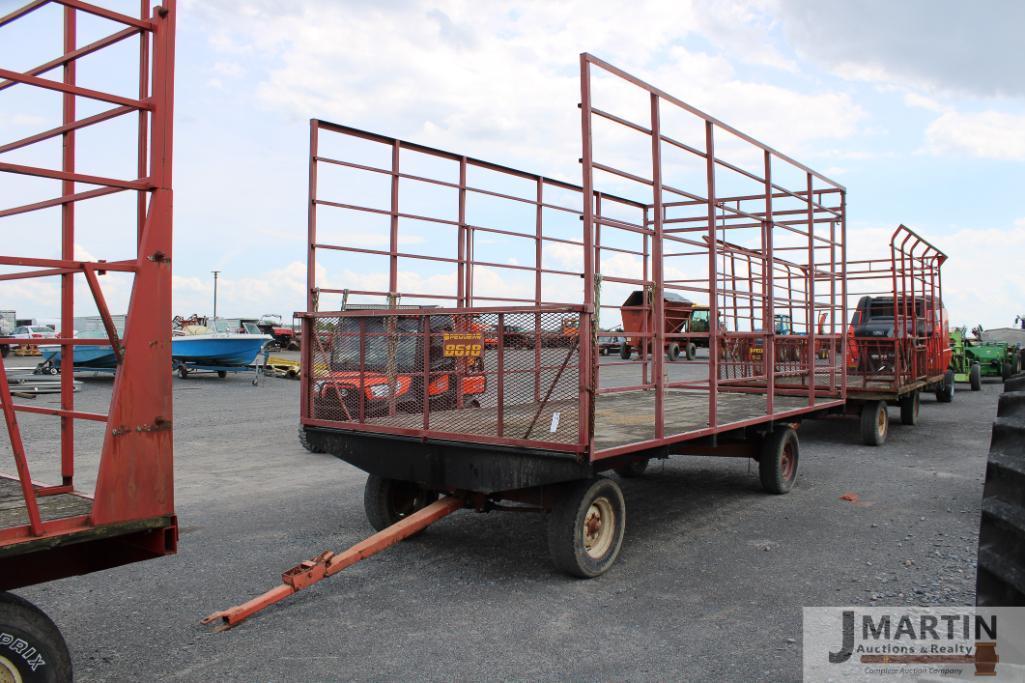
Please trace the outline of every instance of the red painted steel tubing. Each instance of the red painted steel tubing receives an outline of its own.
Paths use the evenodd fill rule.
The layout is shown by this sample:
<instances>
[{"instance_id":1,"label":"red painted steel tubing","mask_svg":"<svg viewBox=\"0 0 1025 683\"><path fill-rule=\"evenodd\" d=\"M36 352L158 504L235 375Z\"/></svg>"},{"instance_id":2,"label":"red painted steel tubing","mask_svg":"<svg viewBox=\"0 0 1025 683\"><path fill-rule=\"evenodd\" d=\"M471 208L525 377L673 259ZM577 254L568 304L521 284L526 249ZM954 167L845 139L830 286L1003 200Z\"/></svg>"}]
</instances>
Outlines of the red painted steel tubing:
<instances>
[{"instance_id":1,"label":"red painted steel tubing","mask_svg":"<svg viewBox=\"0 0 1025 683\"><path fill-rule=\"evenodd\" d=\"M308 560L283 573L281 584L242 604L213 613L201 620L202 625L217 621L221 622L215 630L222 631L235 626L254 614L321 580L341 571L417 533L433 523L463 507L464 500L454 497L446 497L433 503L338 554L327 550L312 560Z\"/></svg>"}]
</instances>

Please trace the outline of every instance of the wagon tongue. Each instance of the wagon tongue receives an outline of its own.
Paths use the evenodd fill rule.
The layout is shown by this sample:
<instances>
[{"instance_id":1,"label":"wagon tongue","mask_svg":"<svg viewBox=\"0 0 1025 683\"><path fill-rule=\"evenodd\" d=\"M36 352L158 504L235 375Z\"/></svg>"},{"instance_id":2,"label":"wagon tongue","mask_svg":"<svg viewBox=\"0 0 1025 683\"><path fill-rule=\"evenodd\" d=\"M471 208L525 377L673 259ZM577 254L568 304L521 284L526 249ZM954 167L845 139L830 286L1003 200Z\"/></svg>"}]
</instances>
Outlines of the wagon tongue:
<instances>
[{"instance_id":1,"label":"wagon tongue","mask_svg":"<svg viewBox=\"0 0 1025 683\"><path fill-rule=\"evenodd\" d=\"M257 612L288 597L305 588L385 549L413 535L464 506L464 500L456 497L445 497L405 517L399 521L340 553L325 551L313 559L305 561L283 573L281 584L242 604L212 613L200 621L203 625L220 621L214 630L218 632L232 628Z\"/></svg>"}]
</instances>

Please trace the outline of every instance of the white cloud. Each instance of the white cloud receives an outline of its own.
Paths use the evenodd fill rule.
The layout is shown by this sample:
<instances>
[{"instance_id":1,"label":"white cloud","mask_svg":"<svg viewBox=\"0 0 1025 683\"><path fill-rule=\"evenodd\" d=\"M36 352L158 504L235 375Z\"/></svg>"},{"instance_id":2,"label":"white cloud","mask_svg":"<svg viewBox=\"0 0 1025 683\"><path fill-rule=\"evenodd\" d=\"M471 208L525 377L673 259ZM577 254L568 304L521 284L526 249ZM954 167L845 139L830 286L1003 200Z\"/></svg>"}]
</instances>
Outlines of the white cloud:
<instances>
[{"instance_id":1,"label":"white cloud","mask_svg":"<svg viewBox=\"0 0 1025 683\"><path fill-rule=\"evenodd\" d=\"M1024 61L1021 46L1021 27L1025 21L1025 5L1015 0L994 0L983 5L955 0L927 0L832 2L816 0L776 0L774 7L789 42L800 52L823 63L839 76L849 79L952 92L966 92L985 96L1000 95L1020 95L1025 93Z\"/></svg>"},{"instance_id":2,"label":"white cloud","mask_svg":"<svg viewBox=\"0 0 1025 683\"><path fill-rule=\"evenodd\" d=\"M949 111L949 107L932 98L928 97L916 92L909 91L904 94L904 102L908 107L919 108L939 113Z\"/></svg>"},{"instance_id":3,"label":"white cloud","mask_svg":"<svg viewBox=\"0 0 1025 683\"><path fill-rule=\"evenodd\" d=\"M214 64L212 68L212 71L217 74L229 78L237 78L243 76L246 72L245 68L240 64L236 62L229 62L221 61Z\"/></svg>"},{"instance_id":4,"label":"white cloud","mask_svg":"<svg viewBox=\"0 0 1025 683\"><path fill-rule=\"evenodd\" d=\"M943 114L930 124L926 131L926 150L934 155L959 154L989 159L1018 161L1025 160L1025 115L1016 115L993 111L966 113L950 111Z\"/></svg>"},{"instance_id":5,"label":"white cloud","mask_svg":"<svg viewBox=\"0 0 1025 683\"><path fill-rule=\"evenodd\" d=\"M588 50L706 109L710 113L760 137L784 152L799 154L815 140L849 138L866 114L847 94L828 92L807 93L768 84L742 81L735 76L730 60L794 70L793 62L779 53L768 34L775 20L765 11L767 3L636 2L625 12L619 3L537 3L517 5L450 0L428 4L413 2L391 5L345 5L307 0L282 11L277 4L249 4L245 15L236 17L235 6L215 3L195 6L217 29L210 41L222 53L272 56L272 68L260 75L259 95L268 105L301 118L318 116L504 162L575 180L579 176L578 52ZM713 45L705 51L686 50L679 42L688 35L698 35ZM480 26L500 27L500 39L482 39Z\"/></svg>"}]
</instances>

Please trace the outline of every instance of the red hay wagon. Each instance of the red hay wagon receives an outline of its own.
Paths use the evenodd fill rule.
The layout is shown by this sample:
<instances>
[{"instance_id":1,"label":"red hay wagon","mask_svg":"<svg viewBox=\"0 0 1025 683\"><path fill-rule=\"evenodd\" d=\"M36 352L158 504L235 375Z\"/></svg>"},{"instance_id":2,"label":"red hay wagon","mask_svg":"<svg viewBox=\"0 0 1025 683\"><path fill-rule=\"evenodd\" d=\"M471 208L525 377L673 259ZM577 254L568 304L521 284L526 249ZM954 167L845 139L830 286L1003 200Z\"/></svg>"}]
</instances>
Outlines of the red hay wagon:
<instances>
[{"instance_id":1,"label":"red hay wagon","mask_svg":"<svg viewBox=\"0 0 1025 683\"><path fill-rule=\"evenodd\" d=\"M51 277L60 283L61 335L44 343L60 345L67 367L60 377L60 407L32 405L14 400L19 392L8 383L8 367L0 367L0 396L10 447L2 457L13 461L16 474L0 476L0 591L175 553L177 536L172 477L172 405L170 365L172 206L171 173L175 1L153 8L144 0L136 17L77 0L55 3L33 2L0 18L0 41L26 38L18 30L50 19L56 35L63 29L62 50L52 59L24 72L0 67L0 99L20 108L43 92L59 93L61 104L55 124L35 134L0 143L0 172L30 195L53 197L27 204L21 196L0 210L9 234L28 233L52 220L58 227L59 243L40 255L0 256L1 281ZM71 681L71 661L59 631L40 610L14 595L0 592L0 680ZM76 406L72 362L74 345L109 345L114 351L118 364L108 413L85 412ZM106 234L120 224L130 236L134 257L98 262L75 257L76 230L89 231L88 207L120 192L130 197L119 214L108 206L101 225ZM116 78L133 83L132 97L83 86L76 81L76 61L124 41L138 45L138 61L125 63ZM107 272L133 278L123 339L119 335L106 303L101 278ZM105 338L72 338L76 284L85 281L93 306L104 323ZM76 423L81 420L103 424L102 444L96 471L76 460ZM25 438L21 423L41 415L60 421L60 441L55 453L47 443ZM100 154L77 139L85 128L114 140ZM117 31L83 45L76 33L113 23ZM56 169L39 147L46 141L61 142ZM97 175L115 156L122 160L122 176ZM32 477L35 468L59 473L55 483L42 483ZM78 487L82 479L96 481L91 495ZM134 136L123 138L124 125L134 128ZM96 111L100 112L83 117L76 110ZM19 163L8 161L17 149Z\"/></svg>"},{"instance_id":2,"label":"red hay wagon","mask_svg":"<svg viewBox=\"0 0 1025 683\"><path fill-rule=\"evenodd\" d=\"M340 554L327 552L283 573L281 585L249 602L208 616L225 628L458 510L524 509L547 513L549 549L556 566L575 576L594 577L608 570L619 554L624 532L624 500L616 480L599 474L640 475L650 459L679 454L744 457L757 461L762 484L769 493L787 493L796 479L799 461L797 422L816 413L842 409L845 400L844 333L845 189L827 177L591 55L581 54L582 185L325 121L311 120L308 277L308 311L295 314L303 320L301 440L311 450L330 453L369 473L363 503L376 535ZM631 291L651 291L651 328L638 334L656 350L692 339L708 342L709 360L669 364L662 353L643 354L640 361L599 360L598 325L615 326L621 302ZM667 324L666 299L678 296L708 302L709 330L698 333ZM343 297L368 302L372 310L341 310L330 305ZM348 289L323 281L323 273L349 271ZM782 335L771 322L784 309L793 323ZM737 351L757 344L767 350L758 358ZM380 247L368 247L367 233L385 236ZM347 373L344 387L331 380L334 373ZM812 324L825 312L827 325Z\"/></svg>"},{"instance_id":3,"label":"red hay wagon","mask_svg":"<svg viewBox=\"0 0 1025 683\"><path fill-rule=\"evenodd\" d=\"M954 399L954 372L949 369L952 351L949 345L949 320L942 299L941 267L946 260L946 255L906 226L900 225L890 236L889 257L851 261L847 263L848 297L852 304L847 346L848 412L860 415L862 441L868 445L880 445L885 442L889 430L888 405L899 405L902 424L913 425L918 423L920 399L922 392L933 392L938 402L949 403Z\"/></svg>"}]
</instances>

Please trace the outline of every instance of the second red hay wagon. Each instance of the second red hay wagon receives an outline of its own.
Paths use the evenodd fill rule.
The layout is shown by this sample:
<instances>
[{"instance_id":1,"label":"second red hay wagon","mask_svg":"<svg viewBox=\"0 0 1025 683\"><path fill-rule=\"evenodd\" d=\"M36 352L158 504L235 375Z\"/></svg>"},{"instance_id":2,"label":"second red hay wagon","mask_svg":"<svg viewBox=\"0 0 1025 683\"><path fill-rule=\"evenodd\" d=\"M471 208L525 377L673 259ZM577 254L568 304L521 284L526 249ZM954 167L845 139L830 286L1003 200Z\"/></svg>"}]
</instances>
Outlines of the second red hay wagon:
<instances>
[{"instance_id":1,"label":"second red hay wagon","mask_svg":"<svg viewBox=\"0 0 1025 683\"><path fill-rule=\"evenodd\" d=\"M579 577L597 577L616 561L624 535L625 503L617 481L599 474L640 475L650 459L678 454L746 457L757 462L762 486L770 493L787 493L796 479L800 460L796 425L809 416L842 410L845 402L845 190L839 184L672 96L590 55L581 56L582 186L326 121L311 120L309 221L308 310L298 315L303 321L301 438L308 449L332 454L369 473L363 502L377 534L341 554L325 553L283 573L281 585L241 605L211 614L206 620L227 627L464 507L481 511L512 508L548 513L548 544L556 567ZM708 363L666 364L663 353L642 354L640 362L598 362L598 318L619 314L617 302L629 291L651 291L651 328L640 332L654 350L699 337L709 347ZM382 263L388 277L365 273L363 290L329 288L317 279L331 257L354 254ZM707 301L709 330L695 333L664 324L669 295ZM350 235L372 223L388 237L386 248L370 248ZM606 111L603 99L618 88L632 96L633 112ZM434 282L404 275L412 263L452 274ZM336 296L361 298L370 308L332 311L325 304ZM626 131L636 142L624 155L606 144ZM730 351L757 344L766 350L758 360ZM782 309L793 319L790 328L779 334L773 322ZM475 347L452 351L452 340ZM467 383L485 390L470 397ZM615 256L621 267L603 268Z\"/></svg>"},{"instance_id":2,"label":"second red hay wagon","mask_svg":"<svg viewBox=\"0 0 1025 683\"><path fill-rule=\"evenodd\" d=\"M888 405L899 406L902 425L912 426L918 423L920 402L922 393L933 393L938 402L949 403L954 399L954 373L950 368L949 321L942 297L941 268L948 256L906 226L900 224L889 237L889 257L849 261L847 265L848 299L851 304L851 317L847 333L847 412L860 416L862 442L876 447L885 442L889 431Z\"/></svg>"}]
</instances>

